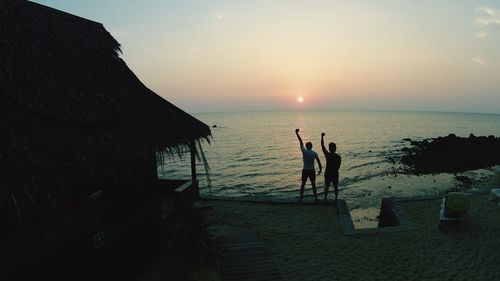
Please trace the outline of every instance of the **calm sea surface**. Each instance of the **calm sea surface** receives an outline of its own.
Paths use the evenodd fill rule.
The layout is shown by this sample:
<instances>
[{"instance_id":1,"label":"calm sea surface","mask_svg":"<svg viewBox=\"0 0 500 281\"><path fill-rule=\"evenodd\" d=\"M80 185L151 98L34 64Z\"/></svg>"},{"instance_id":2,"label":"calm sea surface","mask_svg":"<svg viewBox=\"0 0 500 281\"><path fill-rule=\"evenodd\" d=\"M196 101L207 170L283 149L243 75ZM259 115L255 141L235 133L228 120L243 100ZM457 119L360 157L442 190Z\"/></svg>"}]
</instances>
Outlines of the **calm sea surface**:
<instances>
[{"instance_id":1,"label":"calm sea surface","mask_svg":"<svg viewBox=\"0 0 500 281\"><path fill-rule=\"evenodd\" d=\"M443 136L453 133L459 136L467 136L471 133L477 135L500 135L500 115L452 113L352 111L308 111L306 112L269 112L213 113L195 114L196 117L210 126L217 125L212 130L213 138L210 145L204 142L203 149L210 167L211 191L207 186L203 165L199 163L197 167L202 189L200 193L213 196L236 197L248 196L269 199L285 198L292 199L297 197L300 184L300 172L302 168L302 157L294 131L298 127L304 142L311 141L323 164L326 164L320 145L320 132L326 132L325 142L336 142L338 152L342 157L342 165L340 171L340 197L346 199L351 209L378 207L381 198L391 196L404 196L433 194L457 184L452 174L441 174L430 176L412 176L389 173L394 166L387 157L399 155L402 148L410 144L401 139L408 138L415 140ZM164 168L158 170L161 178L190 178L189 154L183 159L176 158L168 160ZM465 174L476 178L486 177L492 169L469 172ZM305 195L312 196L312 189L307 184ZM323 185L323 174L317 178L319 187Z\"/></svg>"}]
</instances>

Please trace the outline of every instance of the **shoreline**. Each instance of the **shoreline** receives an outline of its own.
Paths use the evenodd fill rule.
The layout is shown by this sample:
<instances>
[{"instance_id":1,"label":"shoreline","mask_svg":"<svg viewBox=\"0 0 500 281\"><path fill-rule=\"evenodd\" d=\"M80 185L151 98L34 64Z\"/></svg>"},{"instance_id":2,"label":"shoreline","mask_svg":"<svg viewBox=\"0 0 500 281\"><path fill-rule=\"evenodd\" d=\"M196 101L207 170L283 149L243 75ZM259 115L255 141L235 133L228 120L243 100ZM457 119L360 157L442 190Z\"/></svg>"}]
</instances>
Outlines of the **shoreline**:
<instances>
[{"instance_id":1,"label":"shoreline","mask_svg":"<svg viewBox=\"0 0 500 281\"><path fill-rule=\"evenodd\" d=\"M377 227L379 215L382 199L386 198L415 197L440 197L448 191L454 188L458 188L467 192L469 191L480 192L484 186L493 185L500 186L500 166L494 166L486 169L473 170L455 174L451 173L442 173L434 175L410 175L402 174L397 177L390 177L378 183L391 186L399 182L403 185L409 186L409 192L404 193L404 188L392 187L388 191L399 190L385 196L381 196L373 195L364 188L360 188L358 197L343 198L343 192L353 193L351 190L340 189L339 199L343 199L347 202L355 227L360 229ZM237 197L202 195L202 200L207 201L213 200L222 201L250 203L285 204L302 204L298 202L298 187L296 197L272 197L254 196L250 195ZM319 203L314 201L310 186L309 186L304 197L304 204L324 204L322 200L322 192L318 192ZM416 187L423 186L430 183L443 185L440 189L426 190L418 192ZM328 204L333 204L331 197L328 200ZM387 184L386 180L394 180Z\"/></svg>"}]
</instances>

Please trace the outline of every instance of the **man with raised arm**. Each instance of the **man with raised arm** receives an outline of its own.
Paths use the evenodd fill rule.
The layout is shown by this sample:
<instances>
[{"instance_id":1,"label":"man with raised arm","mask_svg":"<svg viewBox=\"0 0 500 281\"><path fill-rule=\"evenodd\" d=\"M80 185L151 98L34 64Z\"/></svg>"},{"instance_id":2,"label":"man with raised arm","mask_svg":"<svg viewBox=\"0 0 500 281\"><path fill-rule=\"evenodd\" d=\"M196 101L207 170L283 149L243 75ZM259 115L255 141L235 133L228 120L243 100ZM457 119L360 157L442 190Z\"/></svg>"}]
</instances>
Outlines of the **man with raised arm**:
<instances>
[{"instance_id":1,"label":"man with raised arm","mask_svg":"<svg viewBox=\"0 0 500 281\"><path fill-rule=\"evenodd\" d=\"M302 202L303 198L305 183L309 177L313 190L314 196L316 201L318 200L317 195L316 184L315 179L316 181L316 176L314 164L314 160L318 161L319 170L317 175L320 175L322 167L320 160L317 153L312 150L312 145L313 146L311 142L307 142L305 148L302 140L299 134L299 129L295 129L296 135L300 143L300 148L302 152L303 158L303 167L301 179L300 196L300 202Z\"/></svg>"},{"instance_id":2,"label":"man with raised arm","mask_svg":"<svg viewBox=\"0 0 500 281\"><path fill-rule=\"evenodd\" d=\"M333 141L329 143L329 152L325 147L324 143L324 139L325 133L321 133L321 142L322 150L325 156L326 160L326 166L324 176L325 181L324 186L324 201L327 202L327 197L329 189L330 184L334 184L333 185L335 196L335 203L337 202L338 196L339 173L338 171L340 167L341 163L341 156L336 153L336 145Z\"/></svg>"}]
</instances>

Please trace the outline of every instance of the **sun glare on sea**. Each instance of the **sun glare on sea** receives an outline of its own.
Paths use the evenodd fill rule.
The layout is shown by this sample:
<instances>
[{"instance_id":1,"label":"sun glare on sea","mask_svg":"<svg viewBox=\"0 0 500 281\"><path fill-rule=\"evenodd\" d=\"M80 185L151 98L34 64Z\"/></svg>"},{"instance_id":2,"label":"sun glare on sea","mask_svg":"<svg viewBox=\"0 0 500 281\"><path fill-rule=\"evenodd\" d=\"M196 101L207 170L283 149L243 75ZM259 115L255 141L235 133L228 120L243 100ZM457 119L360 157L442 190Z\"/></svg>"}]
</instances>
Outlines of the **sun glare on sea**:
<instances>
[{"instance_id":1,"label":"sun glare on sea","mask_svg":"<svg viewBox=\"0 0 500 281\"><path fill-rule=\"evenodd\" d=\"M304 101L303 97L298 97L297 100L300 104L301 103Z\"/></svg>"}]
</instances>

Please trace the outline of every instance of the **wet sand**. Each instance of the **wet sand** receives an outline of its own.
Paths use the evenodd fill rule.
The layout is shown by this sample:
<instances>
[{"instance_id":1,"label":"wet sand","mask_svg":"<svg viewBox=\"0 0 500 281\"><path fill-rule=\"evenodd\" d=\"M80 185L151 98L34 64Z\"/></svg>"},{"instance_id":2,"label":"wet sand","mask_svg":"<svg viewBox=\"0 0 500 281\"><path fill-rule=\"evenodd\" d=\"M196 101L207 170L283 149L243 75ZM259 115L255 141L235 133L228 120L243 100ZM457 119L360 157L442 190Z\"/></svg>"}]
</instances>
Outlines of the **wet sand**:
<instances>
[{"instance_id":1,"label":"wet sand","mask_svg":"<svg viewBox=\"0 0 500 281\"><path fill-rule=\"evenodd\" d=\"M489 201L488 193L475 193L472 197L466 225L462 228L447 232L437 228L440 200L409 202L399 203L405 215L418 228L410 232L394 232L357 235L353 237L344 235L333 205L313 204L284 204L217 201L209 201L214 209L205 213L212 224L211 230L223 240L231 227L243 227L253 229L257 234L258 238L266 244L282 271L289 280L500 280L500 206L495 202ZM500 174L479 186L483 191L489 187L500 187Z\"/></svg>"}]
</instances>

